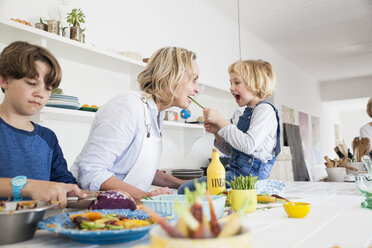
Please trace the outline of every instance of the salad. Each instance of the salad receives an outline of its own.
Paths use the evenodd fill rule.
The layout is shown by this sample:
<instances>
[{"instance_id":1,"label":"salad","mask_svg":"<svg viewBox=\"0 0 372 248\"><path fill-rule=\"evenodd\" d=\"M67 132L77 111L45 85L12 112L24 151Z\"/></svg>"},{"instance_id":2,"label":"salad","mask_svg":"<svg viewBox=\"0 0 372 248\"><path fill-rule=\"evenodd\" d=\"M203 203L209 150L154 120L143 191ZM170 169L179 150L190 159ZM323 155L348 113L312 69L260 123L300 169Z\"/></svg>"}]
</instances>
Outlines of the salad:
<instances>
[{"instance_id":1,"label":"salad","mask_svg":"<svg viewBox=\"0 0 372 248\"><path fill-rule=\"evenodd\" d=\"M151 218L143 220L137 219L131 219L123 215L112 213L104 215L100 212L90 212L75 214L69 216L72 221L77 229L90 231L101 230L115 230L128 229L140 227L149 226L154 223Z\"/></svg>"}]
</instances>

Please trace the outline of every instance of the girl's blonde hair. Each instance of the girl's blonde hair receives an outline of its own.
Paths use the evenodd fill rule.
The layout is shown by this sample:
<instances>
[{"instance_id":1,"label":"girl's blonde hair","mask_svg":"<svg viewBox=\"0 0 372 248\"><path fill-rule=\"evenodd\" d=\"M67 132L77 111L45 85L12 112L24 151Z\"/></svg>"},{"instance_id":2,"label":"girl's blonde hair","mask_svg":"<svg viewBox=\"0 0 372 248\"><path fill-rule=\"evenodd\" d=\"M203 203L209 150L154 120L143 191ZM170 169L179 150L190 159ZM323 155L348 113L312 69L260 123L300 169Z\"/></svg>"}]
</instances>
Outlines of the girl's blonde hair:
<instances>
[{"instance_id":1,"label":"girl's blonde hair","mask_svg":"<svg viewBox=\"0 0 372 248\"><path fill-rule=\"evenodd\" d=\"M273 93L275 89L276 85L276 78L274 72L270 63L262 60L241 60L232 64L228 69L229 74L234 73L239 74L242 78L248 90L249 90L255 95L262 99L270 97Z\"/></svg>"},{"instance_id":2,"label":"girl's blonde hair","mask_svg":"<svg viewBox=\"0 0 372 248\"><path fill-rule=\"evenodd\" d=\"M366 111L368 115L372 118L372 108L371 110L372 106L372 97L370 97L370 98L367 105Z\"/></svg>"},{"instance_id":3,"label":"girl's blonde hair","mask_svg":"<svg viewBox=\"0 0 372 248\"><path fill-rule=\"evenodd\" d=\"M196 60L196 54L183 48L177 47L165 47L156 51L149 60L145 69L139 74L138 79L139 84L142 91L148 94L148 97L152 97L156 103L159 103L166 106L172 103L176 96L175 91L179 86L181 80L185 74L187 69L192 68L192 61Z\"/></svg>"}]
</instances>

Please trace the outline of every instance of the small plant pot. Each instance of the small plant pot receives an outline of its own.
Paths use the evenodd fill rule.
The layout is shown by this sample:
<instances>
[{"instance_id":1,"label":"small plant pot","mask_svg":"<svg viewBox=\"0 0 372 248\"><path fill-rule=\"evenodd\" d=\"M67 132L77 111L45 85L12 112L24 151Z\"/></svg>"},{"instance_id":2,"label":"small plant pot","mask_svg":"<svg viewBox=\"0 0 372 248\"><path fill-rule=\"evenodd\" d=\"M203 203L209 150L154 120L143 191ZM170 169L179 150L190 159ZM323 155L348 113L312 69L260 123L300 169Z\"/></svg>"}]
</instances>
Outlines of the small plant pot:
<instances>
[{"instance_id":1,"label":"small plant pot","mask_svg":"<svg viewBox=\"0 0 372 248\"><path fill-rule=\"evenodd\" d=\"M46 31L48 31L48 25L43 23L36 23L35 26L36 28Z\"/></svg>"},{"instance_id":2,"label":"small plant pot","mask_svg":"<svg viewBox=\"0 0 372 248\"><path fill-rule=\"evenodd\" d=\"M230 195L228 196L231 206L231 207L234 211L238 211L240 209L244 202L247 197L249 200L248 208L246 209L245 213L254 212L257 208L257 193L255 189L251 190L237 190L231 189L228 194Z\"/></svg>"},{"instance_id":3,"label":"small plant pot","mask_svg":"<svg viewBox=\"0 0 372 248\"><path fill-rule=\"evenodd\" d=\"M60 33L60 22L55 20L50 20L46 21L48 22L48 32L53 33L59 35Z\"/></svg>"},{"instance_id":4,"label":"small plant pot","mask_svg":"<svg viewBox=\"0 0 372 248\"><path fill-rule=\"evenodd\" d=\"M70 39L81 42L81 38L82 32L80 27L78 26L74 26L70 27Z\"/></svg>"}]
</instances>

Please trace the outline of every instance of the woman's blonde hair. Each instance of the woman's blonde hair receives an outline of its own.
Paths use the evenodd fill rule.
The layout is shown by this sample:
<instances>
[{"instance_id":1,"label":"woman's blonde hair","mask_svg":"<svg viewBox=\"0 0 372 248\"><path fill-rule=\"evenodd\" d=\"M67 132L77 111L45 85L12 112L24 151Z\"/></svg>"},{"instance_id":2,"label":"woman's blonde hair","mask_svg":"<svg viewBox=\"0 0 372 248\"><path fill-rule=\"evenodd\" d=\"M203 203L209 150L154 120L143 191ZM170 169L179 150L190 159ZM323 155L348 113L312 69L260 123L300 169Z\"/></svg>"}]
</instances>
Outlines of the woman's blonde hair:
<instances>
[{"instance_id":1,"label":"woman's blonde hair","mask_svg":"<svg viewBox=\"0 0 372 248\"><path fill-rule=\"evenodd\" d=\"M372 118L372 108L371 110L372 106L372 97L370 97L369 102L368 100L366 111L368 115Z\"/></svg>"},{"instance_id":2,"label":"woman's blonde hair","mask_svg":"<svg viewBox=\"0 0 372 248\"><path fill-rule=\"evenodd\" d=\"M248 90L249 90L255 95L262 99L269 97L273 94L276 86L276 78L274 72L270 63L262 60L241 60L232 64L228 69L229 74L234 73L239 74L242 78Z\"/></svg>"},{"instance_id":3,"label":"woman's blonde hair","mask_svg":"<svg viewBox=\"0 0 372 248\"><path fill-rule=\"evenodd\" d=\"M139 84L142 91L148 94L148 97L152 97L156 103L162 104L166 106L172 103L176 96L175 92L179 85L188 68L192 68L192 61L196 60L196 55L195 53L184 48L176 47L165 47L156 51L149 60L145 69L139 74L138 79Z\"/></svg>"}]
</instances>

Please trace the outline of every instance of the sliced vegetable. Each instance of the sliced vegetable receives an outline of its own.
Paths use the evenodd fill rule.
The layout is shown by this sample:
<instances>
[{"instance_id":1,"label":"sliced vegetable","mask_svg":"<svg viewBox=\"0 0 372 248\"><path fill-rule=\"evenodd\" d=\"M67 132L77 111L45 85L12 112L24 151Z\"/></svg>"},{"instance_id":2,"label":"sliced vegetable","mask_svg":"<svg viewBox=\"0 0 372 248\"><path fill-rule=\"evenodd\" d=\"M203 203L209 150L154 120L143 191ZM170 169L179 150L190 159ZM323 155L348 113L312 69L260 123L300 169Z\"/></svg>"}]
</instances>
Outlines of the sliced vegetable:
<instances>
[{"instance_id":1,"label":"sliced vegetable","mask_svg":"<svg viewBox=\"0 0 372 248\"><path fill-rule=\"evenodd\" d=\"M158 224L167 232L170 237L179 238L183 238L184 236L177 230L173 227L163 218L155 212L149 208L145 206L141 206L140 208L147 212L154 221Z\"/></svg>"},{"instance_id":2,"label":"sliced vegetable","mask_svg":"<svg viewBox=\"0 0 372 248\"><path fill-rule=\"evenodd\" d=\"M257 195L257 201L260 202L274 203L276 200L276 198L269 195Z\"/></svg>"},{"instance_id":3,"label":"sliced vegetable","mask_svg":"<svg viewBox=\"0 0 372 248\"><path fill-rule=\"evenodd\" d=\"M249 204L249 200L250 199L246 198L243 203L240 209L229 216L228 215L228 219L225 225L222 229L218 236L219 237L227 237L235 235L238 233L241 227L242 217L243 216L246 209L248 208Z\"/></svg>"},{"instance_id":4,"label":"sliced vegetable","mask_svg":"<svg viewBox=\"0 0 372 248\"><path fill-rule=\"evenodd\" d=\"M211 218L210 222L211 232L213 233L214 237L218 236L221 230L221 228L218 222L215 212L211 197L210 196L210 195L207 191L206 194L208 200L210 211L210 218Z\"/></svg>"}]
</instances>

